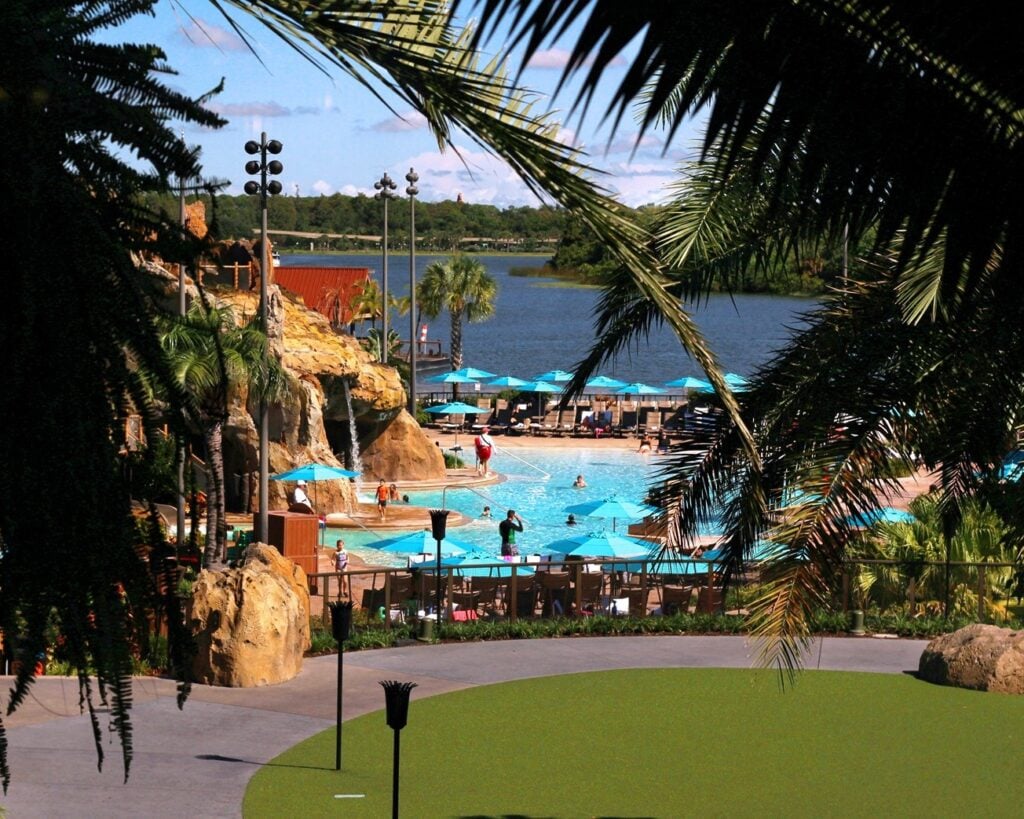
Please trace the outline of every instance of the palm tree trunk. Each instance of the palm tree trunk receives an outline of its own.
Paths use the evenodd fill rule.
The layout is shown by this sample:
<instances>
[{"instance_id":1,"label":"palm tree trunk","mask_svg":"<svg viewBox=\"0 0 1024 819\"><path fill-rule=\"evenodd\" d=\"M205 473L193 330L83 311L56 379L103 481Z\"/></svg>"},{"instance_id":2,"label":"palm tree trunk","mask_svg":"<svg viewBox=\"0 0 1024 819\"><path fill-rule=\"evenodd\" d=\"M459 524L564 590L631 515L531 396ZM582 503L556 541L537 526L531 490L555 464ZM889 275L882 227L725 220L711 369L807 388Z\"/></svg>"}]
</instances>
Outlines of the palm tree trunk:
<instances>
[{"instance_id":1,"label":"palm tree trunk","mask_svg":"<svg viewBox=\"0 0 1024 819\"><path fill-rule=\"evenodd\" d=\"M223 421L218 419L205 428L204 433L206 442L210 483L207 501L208 506L207 537L203 563L205 567L209 567L213 561L226 559L226 516L224 490Z\"/></svg>"},{"instance_id":2,"label":"palm tree trunk","mask_svg":"<svg viewBox=\"0 0 1024 819\"><path fill-rule=\"evenodd\" d=\"M463 364L462 339L462 315L461 311L449 310L450 322L450 344L451 370L455 371L462 368ZM453 400L459 400L459 384L453 384Z\"/></svg>"}]
</instances>

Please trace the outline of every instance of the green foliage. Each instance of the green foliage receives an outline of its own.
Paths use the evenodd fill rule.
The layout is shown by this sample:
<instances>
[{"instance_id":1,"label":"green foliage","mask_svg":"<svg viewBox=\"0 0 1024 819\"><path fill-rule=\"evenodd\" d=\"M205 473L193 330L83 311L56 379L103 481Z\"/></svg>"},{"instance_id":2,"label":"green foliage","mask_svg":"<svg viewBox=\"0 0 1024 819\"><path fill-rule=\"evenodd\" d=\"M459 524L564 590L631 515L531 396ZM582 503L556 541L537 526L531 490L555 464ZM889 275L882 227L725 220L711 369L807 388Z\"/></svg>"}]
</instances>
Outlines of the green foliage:
<instances>
[{"instance_id":1,"label":"green foliage","mask_svg":"<svg viewBox=\"0 0 1024 819\"><path fill-rule=\"evenodd\" d=\"M459 455L453 452L445 451L443 454L446 469L460 469L465 467L465 463Z\"/></svg>"},{"instance_id":2,"label":"green foliage","mask_svg":"<svg viewBox=\"0 0 1024 819\"><path fill-rule=\"evenodd\" d=\"M484 321L493 316L495 300L497 295L497 283L487 272L482 262L462 254L458 254L443 262L433 262L427 268L417 285L417 300L425 316L435 318L443 312L448 312L450 324L450 345L452 369L459 369L463 363L462 321L475 323ZM457 385L453 385L453 394L457 395Z\"/></svg>"},{"instance_id":3,"label":"green foliage","mask_svg":"<svg viewBox=\"0 0 1024 819\"><path fill-rule=\"evenodd\" d=\"M130 478L131 498L156 502L175 502L177 491L176 449L173 437L159 434L147 441L146 451L131 451L125 456Z\"/></svg>"}]
</instances>

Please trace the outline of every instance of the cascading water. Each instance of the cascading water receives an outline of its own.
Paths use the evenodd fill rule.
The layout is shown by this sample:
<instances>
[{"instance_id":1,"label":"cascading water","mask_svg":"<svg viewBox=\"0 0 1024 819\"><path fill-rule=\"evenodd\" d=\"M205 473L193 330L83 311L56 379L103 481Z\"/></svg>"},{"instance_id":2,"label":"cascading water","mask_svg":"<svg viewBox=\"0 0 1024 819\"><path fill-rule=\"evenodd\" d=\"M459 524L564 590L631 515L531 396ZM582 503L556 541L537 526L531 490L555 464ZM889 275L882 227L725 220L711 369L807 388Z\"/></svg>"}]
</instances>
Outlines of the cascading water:
<instances>
[{"instance_id":1,"label":"cascading water","mask_svg":"<svg viewBox=\"0 0 1024 819\"><path fill-rule=\"evenodd\" d=\"M350 386L348 380L342 379L343 389L345 398L349 423L350 440L349 455L349 468L353 471L361 473L362 469L359 447L358 435L351 397Z\"/></svg>"}]
</instances>

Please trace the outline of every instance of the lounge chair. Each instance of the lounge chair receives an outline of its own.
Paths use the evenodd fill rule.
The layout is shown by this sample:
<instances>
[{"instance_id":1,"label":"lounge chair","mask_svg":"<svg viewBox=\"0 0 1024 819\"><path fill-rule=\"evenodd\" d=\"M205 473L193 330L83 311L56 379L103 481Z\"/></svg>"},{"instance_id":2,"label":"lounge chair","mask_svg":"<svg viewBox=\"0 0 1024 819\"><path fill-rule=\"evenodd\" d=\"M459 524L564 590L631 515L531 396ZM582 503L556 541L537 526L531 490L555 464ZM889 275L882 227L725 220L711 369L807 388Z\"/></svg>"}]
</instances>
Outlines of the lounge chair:
<instances>
[{"instance_id":1,"label":"lounge chair","mask_svg":"<svg viewBox=\"0 0 1024 819\"><path fill-rule=\"evenodd\" d=\"M663 615L670 615L678 613L688 613L689 611L693 590L693 586L683 586L663 585L661 588L661 611Z\"/></svg>"}]
</instances>

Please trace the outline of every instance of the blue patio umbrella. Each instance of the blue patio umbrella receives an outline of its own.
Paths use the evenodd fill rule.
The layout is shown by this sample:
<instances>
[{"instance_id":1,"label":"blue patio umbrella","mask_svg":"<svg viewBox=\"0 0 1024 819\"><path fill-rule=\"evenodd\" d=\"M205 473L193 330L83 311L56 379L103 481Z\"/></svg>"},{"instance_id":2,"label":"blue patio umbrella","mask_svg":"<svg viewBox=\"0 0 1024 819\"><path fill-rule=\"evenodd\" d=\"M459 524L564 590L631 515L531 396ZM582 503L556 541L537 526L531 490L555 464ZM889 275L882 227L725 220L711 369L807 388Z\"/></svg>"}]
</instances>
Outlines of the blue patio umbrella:
<instances>
[{"instance_id":1,"label":"blue patio umbrella","mask_svg":"<svg viewBox=\"0 0 1024 819\"><path fill-rule=\"evenodd\" d=\"M573 378L573 374L559 369L554 369L532 377L537 381L560 382L569 381Z\"/></svg>"},{"instance_id":2,"label":"blue patio umbrella","mask_svg":"<svg viewBox=\"0 0 1024 819\"><path fill-rule=\"evenodd\" d=\"M316 463L309 463L270 477L272 480L283 481L296 481L300 480L309 481L334 480L358 477L360 473L337 467Z\"/></svg>"},{"instance_id":3,"label":"blue patio umbrella","mask_svg":"<svg viewBox=\"0 0 1024 819\"><path fill-rule=\"evenodd\" d=\"M512 566L500 558L490 555L483 555L479 553L461 556L442 558L442 569L451 567L456 575L464 577L510 577L512 573ZM535 574L534 569L526 564L516 564L517 575L522 576Z\"/></svg>"},{"instance_id":4,"label":"blue patio umbrella","mask_svg":"<svg viewBox=\"0 0 1024 819\"><path fill-rule=\"evenodd\" d=\"M619 380L602 375L598 375L588 380L585 385L585 388L591 390L615 390L626 386L626 383Z\"/></svg>"},{"instance_id":5,"label":"blue patio umbrella","mask_svg":"<svg viewBox=\"0 0 1024 819\"><path fill-rule=\"evenodd\" d=\"M659 509L647 505L611 498L573 504L564 508L563 512L586 517L612 519L614 532L616 518L624 518L630 520L637 520L656 513Z\"/></svg>"},{"instance_id":6,"label":"blue patio umbrella","mask_svg":"<svg viewBox=\"0 0 1024 819\"><path fill-rule=\"evenodd\" d=\"M424 408L425 412L438 415L445 414L452 414L473 415L489 412L485 409L477 406L467 404L463 402L449 402L443 404L435 405Z\"/></svg>"},{"instance_id":7,"label":"blue patio umbrella","mask_svg":"<svg viewBox=\"0 0 1024 819\"><path fill-rule=\"evenodd\" d=\"M493 378L496 374L488 371L471 367L465 367L452 372L455 374L461 375L471 379L478 380Z\"/></svg>"},{"instance_id":8,"label":"blue patio umbrella","mask_svg":"<svg viewBox=\"0 0 1024 819\"><path fill-rule=\"evenodd\" d=\"M848 516L843 519L848 526L855 528L866 528L880 522L893 523L910 523L917 519L911 513L891 507L883 507L866 512Z\"/></svg>"},{"instance_id":9,"label":"blue patio umbrella","mask_svg":"<svg viewBox=\"0 0 1024 819\"><path fill-rule=\"evenodd\" d=\"M728 372L724 375L724 379L727 384L734 389L741 387L746 388L749 384L748 378L733 372Z\"/></svg>"},{"instance_id":10,"label":"blue patio umbrella","mask_svg":"<svg viewBox=\"0 0 1024 819\"><path fill-rule=\"evenodd\" d=\"M615 391L617 395L653 395L664 394L666 390L638 382L634 382L623 387Z\"/></svg>"},{"instance_id":11,"label":"blue patio umbrella","mask_svg":"<svg viewBox=\"0 0 1024 819\"><path fill-rule=\"evenodd\" d=\"M430 530L421 530L367 544L381 551L392 553L423 554L437 555L437 544ZM462 539L449 535L441 541L441 557L462 555L478 550L476 545Z\"/></svg>"},{"instance_id":12,"label":"blue patio umbrella","mask_svg":"<svg viewBox=\"0 0 1024 819\"><path fill-rule=\"evenodd\" d=\"M557 393L562 391L562 388L548 382L541 380L530 381L519 386L518 389L523 392L532 392L538 394L538 415L544 414L540 410L540 394L545 393Z\"/></svg>"},{"instance_id":13,"label":"blue patio umbrella","mask_svg":"<svg viewBox=\"0 0 1024 819\"><path fill-rule=\"evenodd\" d=\"M526 380L509 375L504 375L487 381L486 386L503 387L520 387L528 383Z\"/></svg>"},{"instance_id":14,"label":"blue patio umbrella","mask_svg":"<svg viewBox=\"0 0 1024 819\"><path fill-rule=\"evenodd\" d=\"M466 383L476 383L478 379L461 373L457 371L451 371L424 379L430 383L463 384Z\"/></svg>"},{"instance_id":15,"label":"blue patio umbrella","mask_svg":"<svg viewBox=\"0 0 1024 819\"><path fill-rule=\"evenodd\" d=\"M710 382L696 377L689 376L665 383L665 386L671 388L680 388L687 391L693 390L702 393L712 393L714 389Z\"/></svg>"},{"instance_id":16,"label":"blue patio umbrella","mask_svg":"<svg viewBox=\"0 0 1024 819\"><path fill-rule=\"evenodd\" d=\"M546 544L547 549L570 556L605 558L635 558L647 555L650 549L650 543L611 532L599 532L578 535L562 539Z\"/></svg>"}]
</instances>

